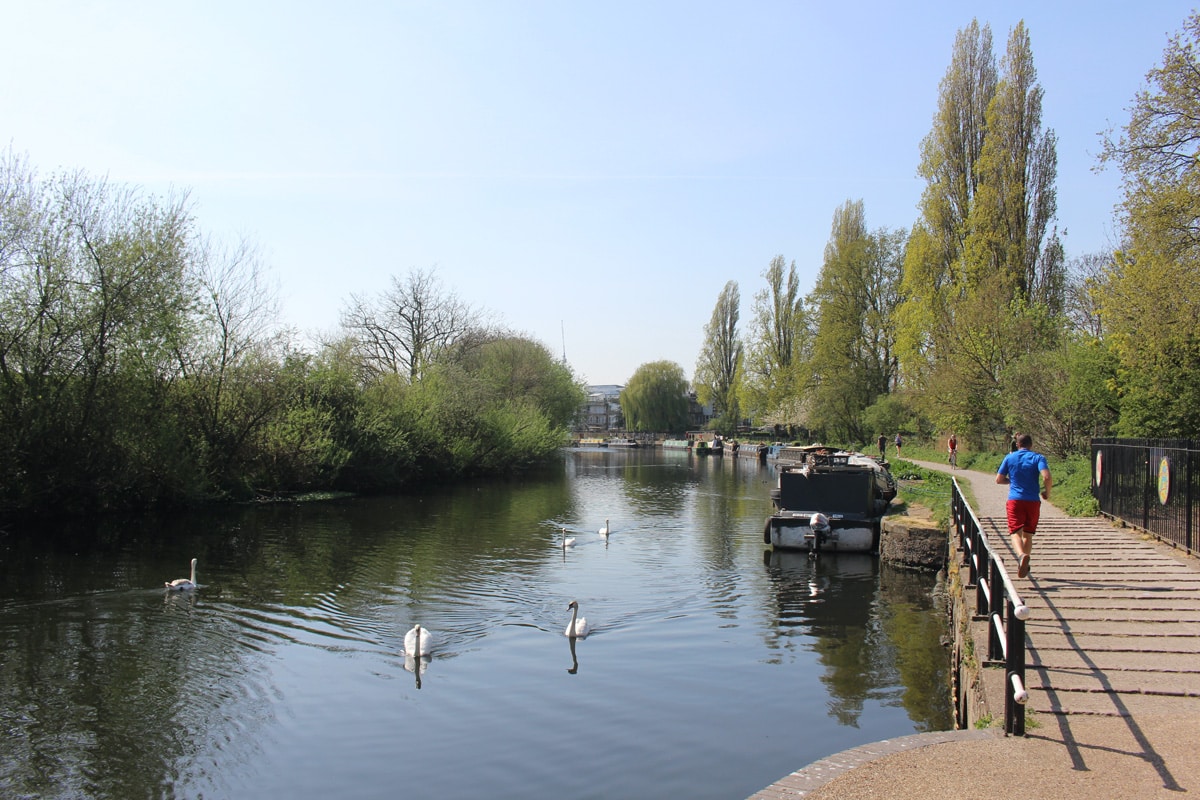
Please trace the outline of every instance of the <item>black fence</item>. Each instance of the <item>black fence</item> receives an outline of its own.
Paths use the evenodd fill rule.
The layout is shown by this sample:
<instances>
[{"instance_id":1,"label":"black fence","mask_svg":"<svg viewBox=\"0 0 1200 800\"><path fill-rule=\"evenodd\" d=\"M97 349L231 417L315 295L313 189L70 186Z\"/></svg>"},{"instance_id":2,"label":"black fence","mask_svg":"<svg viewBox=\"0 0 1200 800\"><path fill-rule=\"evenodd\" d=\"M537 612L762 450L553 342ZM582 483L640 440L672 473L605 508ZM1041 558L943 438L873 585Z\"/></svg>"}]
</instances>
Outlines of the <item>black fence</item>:
<instances>
[{"instance_id":1,"label":"black fence","mask_svg":"<svg viewBox=\"0 0 1200 800\"><path fill-rule=\"evenodd\" d=\"M1103 514L1142 529L1192 554L1197 552L1196 526L1200 501L1200 441L1188 439L1129 439L1103 438L1092 440L1092 491Z\"/></svg>"},{"instance_id":2,"label":"black fence","mask_svg":"<svg viewBox=\"0 0 1200 800\"><path fill-rule=\"evenodd\" d=\"M1025 736L1025 706L1028 700L1028 692L1025 686L1026 652L1025 620L1030 617L1030 609L1023 601L1010 579L999 555L993 548L975 513L962 495L958 479L953 478L951 499L954 530L962 557L962 565L968 567L967 588L975 588L975 606L973 619L988 622L989 642L985 665L1004 667L1006 672L1004 724L1005 734ZM959 678L955 683L956 726L961 729L969 724L966 705L961 696L963 682ZM956 653L953 666L956 671L961 668L961 653Z\"/></svg>"}]
</instances>

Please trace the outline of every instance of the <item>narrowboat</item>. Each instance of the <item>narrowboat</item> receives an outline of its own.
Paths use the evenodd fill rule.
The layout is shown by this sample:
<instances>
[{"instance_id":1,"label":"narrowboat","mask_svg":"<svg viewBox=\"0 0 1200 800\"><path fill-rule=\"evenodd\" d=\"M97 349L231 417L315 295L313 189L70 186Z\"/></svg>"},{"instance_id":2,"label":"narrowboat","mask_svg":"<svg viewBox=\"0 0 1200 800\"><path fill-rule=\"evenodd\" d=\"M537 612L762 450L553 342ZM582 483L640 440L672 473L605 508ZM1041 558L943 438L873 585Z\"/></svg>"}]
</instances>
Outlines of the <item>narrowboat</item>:
<instances>
[{"instance_id":1,"label":"narrowboat","mask_svg":"<svg viewBox=\"0 0 1200 800\"><path fill-rule=\"evenodd\" d=\"M770 494L775 511L764 524L764 543L774 548L823 552L878 552L881 518L897 492L896 482L884 464L864 454L838 450L820 445L784 448L777 462L778 480Z\"/></svg>"}]
</instances>

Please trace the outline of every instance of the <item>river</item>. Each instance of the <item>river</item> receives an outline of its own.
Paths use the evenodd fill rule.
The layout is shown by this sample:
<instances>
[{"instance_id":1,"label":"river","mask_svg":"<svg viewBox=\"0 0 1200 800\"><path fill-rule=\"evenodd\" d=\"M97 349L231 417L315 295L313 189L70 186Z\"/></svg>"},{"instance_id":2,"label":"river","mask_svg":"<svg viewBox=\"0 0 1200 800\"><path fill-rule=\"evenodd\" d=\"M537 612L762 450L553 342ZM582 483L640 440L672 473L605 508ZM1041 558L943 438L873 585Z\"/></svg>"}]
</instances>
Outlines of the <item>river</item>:
<instances>
[{"instance_id":1,"label":"river","mask_svg":"<svg viewBox=\"0 0 1200 800\"><path fill-rule=\"evenodd\" d=\"M743 798L811 761L856 745L951 725L945 621L933 598L933 578L884 568L871 556L780 554L764 549L762 531L774 469L746 459L701 458L673 451L567 450L559 468L538 476L442 488L417 495L219 510L168 520L107 521L97 529L0 532L0 796L50 798L546 798ZM403 635L417 621L436 638L432 657L406 660ZM189 559L199 559L197 592L166 594L163 581L187 576ZM572 599L589 622L591 634L574 642L564 635ZM577 543L566 550L560 544L563 526Z\"/></svg>"}]
</instances>

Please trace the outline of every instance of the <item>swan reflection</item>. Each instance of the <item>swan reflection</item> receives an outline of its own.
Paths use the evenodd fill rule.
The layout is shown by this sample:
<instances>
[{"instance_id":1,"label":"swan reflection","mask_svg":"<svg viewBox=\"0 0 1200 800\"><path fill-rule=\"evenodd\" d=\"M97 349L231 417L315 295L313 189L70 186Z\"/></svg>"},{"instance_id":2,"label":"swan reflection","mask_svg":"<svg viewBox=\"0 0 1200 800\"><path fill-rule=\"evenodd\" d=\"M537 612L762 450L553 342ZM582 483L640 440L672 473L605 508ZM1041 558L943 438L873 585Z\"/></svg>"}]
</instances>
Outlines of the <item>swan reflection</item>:
<instances>
[{"instance_id":1,"label":"swan reflection","mask_svg":"<svg viewBox=\"0 0 1200 800\"><path fill-rule=\"evenodd\" d=\"M406 653L404 659L404 669L414 674L416 688L421 689L422 684L421 677L427 669L432 659L431 655L415 656Z\"/></svg>"},{"instance_id":2,"label":"swan reflection","mask_svg":"<svg viewBox=\"0 0 1200 800\"><path fill-rule=\"evenodd\" d=\"M572 666L566 670L571 675L577 674L579 666L576 654L576 638L569 638L568 640L572 662Z\"/></svg>"}]
</instances>

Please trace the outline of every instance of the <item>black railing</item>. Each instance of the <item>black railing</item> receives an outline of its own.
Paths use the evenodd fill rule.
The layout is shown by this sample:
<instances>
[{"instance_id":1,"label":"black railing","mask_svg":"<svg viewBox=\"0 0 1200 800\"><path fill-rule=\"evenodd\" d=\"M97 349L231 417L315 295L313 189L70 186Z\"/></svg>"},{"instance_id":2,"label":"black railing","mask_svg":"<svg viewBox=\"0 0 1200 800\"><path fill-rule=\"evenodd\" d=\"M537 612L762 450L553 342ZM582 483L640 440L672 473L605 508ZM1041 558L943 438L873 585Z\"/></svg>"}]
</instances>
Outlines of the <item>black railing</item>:
<instances>
[{"instance_id":1,"label":"black railing","mask_svg":"<svg viewBox=\"0 0 1200 800\"><path fill-rule=\"evenodd\" d=\"M1101 438L1092 440L1092 491L1103 514L1142 529L1192 554L1197 552L1196 527L1200 503L1200 441L1188 439L1129 439Z\"/></svg>"},{"instance_id":2,"label":"black railing","mask_svg":"<svg viewBox=\"0 0 1200 800\"><path fill-rule=\"evenodd\" d=\"M1025 642L1025 621L1029 615L1029 609L1021 600L1004 567L999 554L995 552L973 511L962 495L958 480L954 478L952 492L952 508L953 522L962 554L962 565L969 568L968 589L974 588L976 596L974 619L988 622L989 640L986 665L1005 667L1005 733L1022 737L1025 733L1024 706L1028 698L1025 682L1026 651Z\"/></svg>"}]
</instances>

